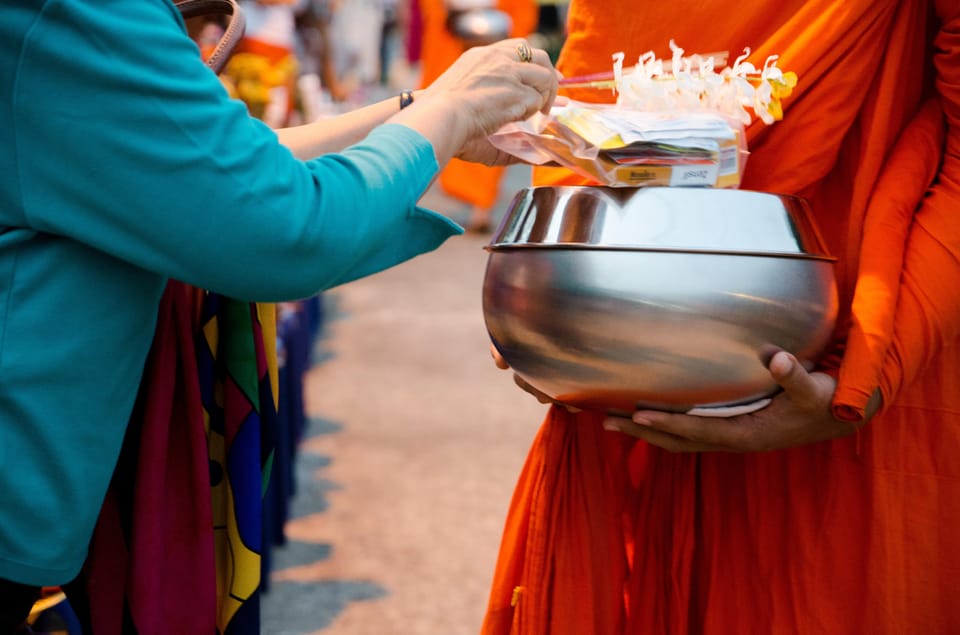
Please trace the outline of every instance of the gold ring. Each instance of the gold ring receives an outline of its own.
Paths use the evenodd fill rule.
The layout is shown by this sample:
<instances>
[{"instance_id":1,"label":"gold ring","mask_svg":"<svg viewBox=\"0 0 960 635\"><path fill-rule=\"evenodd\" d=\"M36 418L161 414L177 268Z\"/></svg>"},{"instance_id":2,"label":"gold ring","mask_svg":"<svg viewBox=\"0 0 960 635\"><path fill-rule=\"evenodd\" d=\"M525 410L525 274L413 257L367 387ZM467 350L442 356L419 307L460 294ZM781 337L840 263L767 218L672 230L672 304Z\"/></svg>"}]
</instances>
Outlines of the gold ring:
<instances>
[{"instance_id":1,"label":"gold ring","mask_svg":"<svg viewBox=\"0 0 960 635\"><path fill-rule=\"evenodd\" d=\"M533 57L533 53L528 43L524 41L520 43L516 46L516 50L519 58L519 61L523 63L528 63L532 61Z\"/></svg>"}]
</instances>

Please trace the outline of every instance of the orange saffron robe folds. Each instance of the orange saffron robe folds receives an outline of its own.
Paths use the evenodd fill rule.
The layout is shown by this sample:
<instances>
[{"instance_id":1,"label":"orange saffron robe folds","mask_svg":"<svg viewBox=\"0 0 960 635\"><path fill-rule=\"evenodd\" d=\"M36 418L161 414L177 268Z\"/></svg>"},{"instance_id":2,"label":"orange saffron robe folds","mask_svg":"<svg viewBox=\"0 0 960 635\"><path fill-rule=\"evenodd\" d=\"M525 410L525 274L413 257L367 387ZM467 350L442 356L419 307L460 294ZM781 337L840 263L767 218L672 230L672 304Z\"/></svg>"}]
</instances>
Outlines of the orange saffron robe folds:
<instances>
[{"instance_id":1,"label":"orange saffron robe folds","mask_svg":"<svg viewBox=\"0 0 960 635\"><path fill-rule=\"evenodd\" d=\"M778 53L780 68L797 72L800 84L784 103L785 119L767 128L761 122L748 128L750 152L743 188L796 194L807 197L838 264L842 308L833 348L821 364L839 378L832 409L840 420L858 421L870 394L879 387L886 405L860 433L839 440L762 454L673 454L601 429L597 412L574 415L553 407L535 439L511 503L483 630L485 635L581 635L717 633L846 634L960 633L960 208L960 0L766 0L739 5L713 0L691 3L572 0L568 40L558 65L566 77L610 69L612 53L623 50L630 65L647 49L668 58L670 37L690 53L727 50L733 59L748 45L755 65ZM538 169L539 182L580 182L567 172ZM570 95L582 100L609 101L612 96L595 91Z\"/></svg>"},{"instance_id":2,"label":"orange saffron robe folds","mask_svg":"<svg viewBox=\"0 0 960 635\"><path fill-rule=\"evenodd\" d=\"M462 42L450 33L446 26L448 13L443 0L420 0L423 24L423 42L421 56L421 86L427 86L443 73L465 50ZM481 209L489 209L496 203L500 185L504 172L504 167L490 167L453 158L440 173L439 182L445 193ZM538 6L535 0L498 0L497 7L512 17L511 37L525 37L536 29L538 21Z\"/></svg>"}]
</instances>

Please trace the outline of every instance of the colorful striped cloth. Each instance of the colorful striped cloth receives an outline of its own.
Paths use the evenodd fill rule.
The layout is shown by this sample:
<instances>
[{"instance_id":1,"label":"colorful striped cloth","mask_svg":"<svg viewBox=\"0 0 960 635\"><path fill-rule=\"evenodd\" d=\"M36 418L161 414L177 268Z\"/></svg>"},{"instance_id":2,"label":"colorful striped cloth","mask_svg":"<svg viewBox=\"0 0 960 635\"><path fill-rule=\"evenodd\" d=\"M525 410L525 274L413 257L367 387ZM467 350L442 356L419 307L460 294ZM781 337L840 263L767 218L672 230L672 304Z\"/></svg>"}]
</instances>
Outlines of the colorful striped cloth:
<instances>
[{"instance_id":1,"label":"colorful striped cloth","mask_svg":"<svg viewBox=\"0 0 960 635\"><path fill-rule=\"evenodd\" d=\"M275 307L271 305L254 305L207 293L203 304L197 353L210 465L214 540L217 568L217 631L224 634L259 633L259 600L263 523L263 494L266 490L275 444L277 414L276 385L276 357L268 358L265 342L276 343Z\"/></svg>"},{"instance_id":2,"label":"colorful striped cloth","mask_svg":"<svg viewBox=\"0 0 960 635\"><path fill-rule=\"evenodd\" d=\"M99 635L180 633L259 634L259 594L261 569L262 497L271 463L277 400L270 377L276 377L276 331L274 306L244 303L171 281L162 298L155 338L123 450L94 535L82 578L89 594L89 627Z\"/></svg>"}]
</instances>

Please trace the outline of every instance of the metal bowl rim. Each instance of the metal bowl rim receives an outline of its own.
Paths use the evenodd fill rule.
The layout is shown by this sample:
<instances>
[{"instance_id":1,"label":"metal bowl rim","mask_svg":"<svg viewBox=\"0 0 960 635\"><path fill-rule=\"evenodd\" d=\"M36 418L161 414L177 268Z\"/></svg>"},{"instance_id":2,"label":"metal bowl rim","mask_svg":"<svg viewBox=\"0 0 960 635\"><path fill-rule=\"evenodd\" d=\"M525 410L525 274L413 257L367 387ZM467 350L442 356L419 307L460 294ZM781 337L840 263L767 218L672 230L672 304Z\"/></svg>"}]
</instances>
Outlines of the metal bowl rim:
<instances>
[{"instance_id":1,"label":"metal bowl rim","mask_svg":"<svg viewBox=\"0 0 960 635\"><path fill-rule=\"evenodd\" d=\"M619 245L605 245L585 243L491 243L482 248L488 252L501 252L526 250L612 251L634 253L671 253L705 255L722 255L756 257L770 257L822 261L834 263L839 259L833 256L811 253L720 250L689 248L685 249Z\"/></svg>"},{"instance_id":2,"label":"metal bowl rim","mask_svg":"<svg viewBox=\"0 0 960 635\"><path fill-rule=\"evenodd\" d=\"M683 253L711 253L795 257L834 261L838 259L831 255L815 221L808 200L801 196L780 192L744 189L682 188L666 186L631 188L635 194L643 195L654 190L660 196L671 196L679 190L687 197L691 189L698 190L697 195L709 194L724 197L757 197L779 199L787 216L804 227L810 243L803 239L800 251L771 251L753 248L740 249L686 246L681 244L663 246L639 241L634 244L624 243L569 241L548 242L530 241L528 236L520 240L499 240L509 219L516 213L520 199L525 195L533 197L539 191L611 191L619 193L623 189L599 185L582 185L564 184L556 185L543 184L527 186L518 191L493 235L493 240L483 248L489 252L501 249L524 248L568 248L580 250L664 251ZM795 217L791 210L800 210L800 217Z\"/></svg>"}]
</instances>

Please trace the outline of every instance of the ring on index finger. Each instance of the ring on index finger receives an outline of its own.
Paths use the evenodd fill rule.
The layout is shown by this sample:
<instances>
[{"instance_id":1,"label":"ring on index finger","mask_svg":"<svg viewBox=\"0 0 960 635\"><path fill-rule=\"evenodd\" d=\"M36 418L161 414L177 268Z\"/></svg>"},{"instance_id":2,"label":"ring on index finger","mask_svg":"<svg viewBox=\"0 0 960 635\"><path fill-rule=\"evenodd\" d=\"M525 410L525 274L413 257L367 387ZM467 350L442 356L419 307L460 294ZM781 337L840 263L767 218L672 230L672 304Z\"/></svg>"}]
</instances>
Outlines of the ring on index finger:
<instances>
[{"instance_id":1,"label":"ring on index finger","mask_svg":"<svg viewBox=\"0 0 960 635\"><path fill-rule=\"evenodd\" d=\"M531 62L533 58L533 54L532 50L527 42L523 41L516 45L516 51L518 55L519 61L523 63L527 63Z\"/></svg>"}]
</instances>

